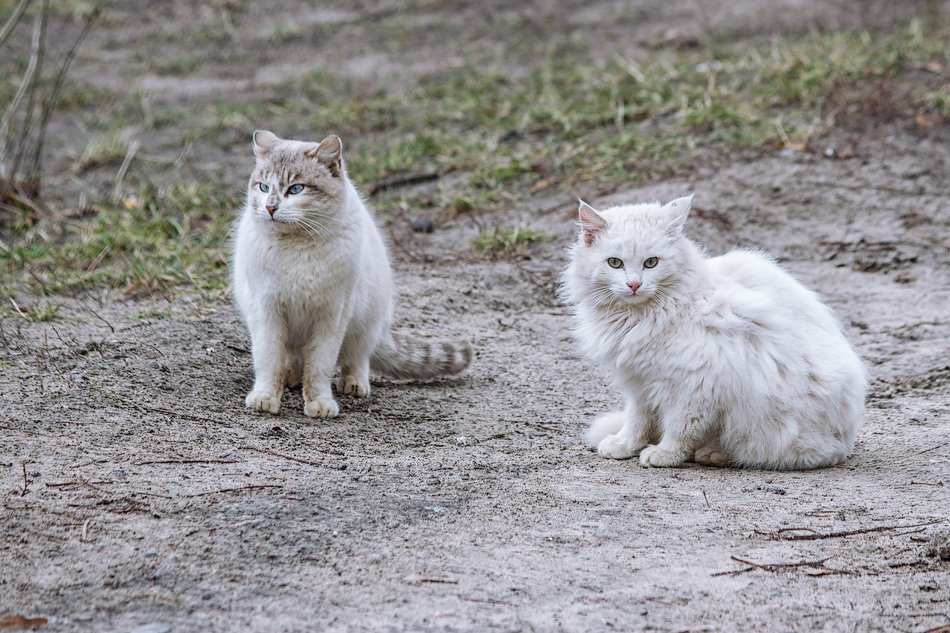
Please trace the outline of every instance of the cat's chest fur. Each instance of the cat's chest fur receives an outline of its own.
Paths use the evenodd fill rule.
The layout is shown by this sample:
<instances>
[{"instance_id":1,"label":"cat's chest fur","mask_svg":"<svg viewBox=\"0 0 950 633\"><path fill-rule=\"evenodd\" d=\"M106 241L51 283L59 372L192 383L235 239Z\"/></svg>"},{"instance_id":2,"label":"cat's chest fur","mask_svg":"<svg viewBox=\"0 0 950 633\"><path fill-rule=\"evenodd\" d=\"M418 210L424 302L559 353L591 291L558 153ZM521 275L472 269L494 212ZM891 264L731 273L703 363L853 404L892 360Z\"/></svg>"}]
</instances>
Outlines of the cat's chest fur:
<instances>
[{"instance_id":1,"label":"cat's chest fur","mask_svg":"<svg viewBox=\"0 0 950 633\"><path fill-rule=\"evenodd\" d=\"M589 313L579 315L583 324L580 333L589 354L630 381L646 384L663 382L686 373L700 371L709 365L725 339L743 335L747 322L733 313L730 306L709 290L695 292L689 301L667 308L638 311L620 311L595 314L599 309L591 307Z\"/></svg>"},{"instance_id":2,"label":"cat's chest fur","mask_svg":"<svg viewBox=\"0 0 950 633\"><path fill-rule=\"evenodd\" d=\"M253 274L261 297L265 302L279 308L290 309L314 309L329 303L336 303L353 288L356 278L356 271L352 264L353 254L360 247L350 235L336 237L331 241L300 240L269 236L256 242L249 253L248 264L254 270Z\"/></svg>"}]
</instances>

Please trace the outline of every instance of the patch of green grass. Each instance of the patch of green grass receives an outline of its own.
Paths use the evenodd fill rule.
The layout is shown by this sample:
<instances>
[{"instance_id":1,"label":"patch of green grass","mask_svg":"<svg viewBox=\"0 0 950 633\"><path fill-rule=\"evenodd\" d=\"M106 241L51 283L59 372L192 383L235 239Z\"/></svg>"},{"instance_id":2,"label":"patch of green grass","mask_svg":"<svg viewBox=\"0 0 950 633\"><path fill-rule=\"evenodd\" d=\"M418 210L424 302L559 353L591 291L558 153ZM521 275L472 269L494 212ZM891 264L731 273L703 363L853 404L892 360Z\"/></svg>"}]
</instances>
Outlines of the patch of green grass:
<instances>
[{"instance_id":1,"label":"patch of green grass","mask_svg":"<svg viewBox=\"0 0 950 633\"><path fill-rule=\"evenodd\" d=\"M922 126L941 125L950 114L947 88L939 81L947 65L948 19L936 14L881 32L813 33L742 47L712 40L688 50L672 46L651 53L641 61L594 61L577 42L542 47L522 41L539 62L520 77L490 66L466 67L388 88L318 69L238 100L210 102L187 109L155 104L135 93L111 100L106 109L82 112L87 126L104 137L77 158L77 172L120 163L129 147L122 141L121 130L143 123L154 128L182 128L171 140L163 129L163 147L213 144L249 155L250 133L265 126L283 135L314 140L330 132L342 134L350 177L364 190L375 181L398 174L435 170L442 176L434 187L385 192L372 202L385 215L408 214L420 206L444 216L473 212L483 216L497 210L532 204L536 193L569 195L682 174L691 169L697 153L800 147L850 113L852 122L879 116L878 111L856 107L875 96L874 86L892 86L880 116L924 116ZM236 200L215 176L197 185L142 189L128 207L118 204L97 205L95 218L67 228L62 238L26 237L0 253L1 287L9 280L45 289L99 284L145 292L184 283L207 289L225 286L224 248ZM479 235L472 247L487 254L512 252L542 238L529 228L498 228ZM22 61L0 63L0 96L12 93L24 65ZM272 38L309 37L276 26ZM184 72L199 59L214 59L197 50L179 70ZM91 104L96 95L77 94L75 102ZM201 42L201 28L183 35ZM407 37L397 29L383 38Z\"/></svg>"},{"instance_id":2,"label":"patch of green grass","mask_svg":"<svg viewBox=\"0 0 950 633\"><path fill-rule=\"evenodd\" d=\"M41 323L57 321L62 318L61 310L62 306L62 302L44 301L36 301L31 305L20 305L14 299L10 298L10 305L3 308L13 308L4 310L5 314L11 316L15 314L27 320L32 323Z\"/></svg>"},{"instance_id":3,"label":"patch of green grass","mask_svg":"<svg viewBox=\"0 0 950 633\"><path fill-rule=\"evenodd\" d=\"M194 73L200 64L200 60L197 56L191 55L184 55L170 60L151 63L149 68L160 75L183 76Z\"/></svg>"},{"instance_id":4,"label":"patch of green grass","mask_svg":"<svg viewBox=\"0 0 950 633\"><path fill-rule=\"evenodd\" d=\"M164 190L149 185L119 203L94 206L96 217L93 221L71 226L58 244L48 241L40 235L0 248L0 270L3 281L0 286L16 284L39 294L68 292L81 287L106 286L141 294L162 290L177 284L191 284L201 290L220 290L227 286L226 244L238 199L214 183L178 184Z\"/></svg>"},{"instance_id":5,"label":"patch of green grass","mask_svg":"<svg viewBox=\"0 0 950 633\"><path fill-rule=\"evenodd\" d=\"M129 151L130 143L120 133L111 133L103 138L90 143L73 164L73 171L78 174L82 174L88 171L102 167L117 166L122 163Z\"/></svg>"},{"instance_id":6,"label":"patch of green grass","mask_svg":"<svg viewBox=\"0 0 950 633\"><path fill-rule=\"evenodd\" d=\"M525 227L505 228L497 227L482 232L471 241L474 249L484 254L496 255L517 252L548 237L545 233L531 228Z\"/></svg>"},{"instance_id":7,"label":"patch of green grass","mask_svg":"<svg viewBox=\"0 0 950 633\"><path fill-rule=\"evenodd\" d=\"M140 321L165 320L170 318L173 314L171 310L167 308L154 308L146 310L140 311L136 313L135 318Z\"/></svg>"}]
</instances>

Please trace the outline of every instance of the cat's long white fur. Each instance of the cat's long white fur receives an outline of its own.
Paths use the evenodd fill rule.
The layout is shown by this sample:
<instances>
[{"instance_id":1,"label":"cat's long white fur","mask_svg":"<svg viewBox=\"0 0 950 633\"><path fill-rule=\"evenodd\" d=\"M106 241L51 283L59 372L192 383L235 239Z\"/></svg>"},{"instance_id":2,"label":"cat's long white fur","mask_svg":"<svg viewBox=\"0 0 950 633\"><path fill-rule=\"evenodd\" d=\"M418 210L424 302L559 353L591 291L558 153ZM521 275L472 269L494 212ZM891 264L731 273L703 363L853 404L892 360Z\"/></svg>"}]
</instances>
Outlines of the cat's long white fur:
<instances>
[{"instance_id":1,"label":"cat's long white fur","mask_svg":"<svg viewBox=\"0 0 950 633\"><path fill-rule=\"evenodd\" d=\"M864 412L867 383L866 370L828 306L764 254L741 250L708 259L682 232L692 198L683 198L667 204L621 205L598 212L582 203L580 234L562 279L565 298L575 306L575 332L583 348L625 394L626 409L598 417L587 432L586 441L604 457L626 458L638 455L643 466L675 466L690 458L710 464L779 469L804 469L836 465L851 454ZM623 261L620 270L607 265L608 257Z\"/></svg>"},{"instance_id":2,"label":"cat's long white fur","mask_svg":"<svg viewBox=\"0 0 950 633\"><path fill-rule=\"evenodd\" d=\"M267 131L254 134L258 162L250 181L246 205L236 231L233 258L233 293L251 334L255 383L245 402L249 408L277 413L284 386L302 383L307 416L333 417L340 411L331 391L331 379L338 364L342 373L336 386L340 392L362 397L370 393L370 369L398 378L428 378L460 372L469 365L473 353L468 345L411 338L391 332L393 317L393 285L388 253L379 228L344 171L339 138L330 137L319 144L282 140ZM297 181L307 186L300 194L290 195L287 189ZM271 216L266 208L269 203L278 210ZM260 191L261 181L270 191Z\"/></svg>"}]
</instances>

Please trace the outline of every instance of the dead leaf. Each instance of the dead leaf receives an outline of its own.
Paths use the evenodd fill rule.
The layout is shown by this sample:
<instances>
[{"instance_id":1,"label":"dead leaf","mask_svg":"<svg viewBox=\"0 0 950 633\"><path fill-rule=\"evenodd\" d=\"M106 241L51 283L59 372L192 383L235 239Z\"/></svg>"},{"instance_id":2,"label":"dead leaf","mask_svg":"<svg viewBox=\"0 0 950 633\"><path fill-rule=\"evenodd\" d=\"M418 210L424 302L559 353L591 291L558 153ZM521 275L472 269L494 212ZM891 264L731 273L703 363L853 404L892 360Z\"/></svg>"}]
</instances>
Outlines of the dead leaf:
<instances>
[{"instance_id":1,"label":"dead leaf","mask_svg":"<svg viewBox=\"0 0 950 633\"><path fill-rule=\"evenodd\" d=\"M942 74L944 70L943 66L940 62L936 61L930 61L924 64L924 69L932 73L937 74Z\"/></svg>"},{"instance_id":2,"label":"dead leaf","mask_svg":"<svg viewBox=\"0 0 950 633\"><path fill-rule=\"evenodd\" d=\"M548 188L554 184L553 182L547 179L541 179L534 184L530 189L530 193L535 193L544 189Z\"/></svg>"},{"instance_id":3,"label":"dead leaf","mask_svg":"<svg viewBox=\"0 0 950 633\"><path fill-rule=\"evenodd\" d=\"M915 123L920 126L928 129L933 127L933 122L926 117L923 113L918 113L915 117Z\"/></svg>"},{"instance_id":4,"label":"dead leaf","mask_svg":"<svg viewBox=\"0 0 950 633\"><path fill-rule=\"evenodd\" d=\"M5 629L35 629L44 626L48 623L48 619L44 617L40 617L30 618L17 614L15 615L0 616L0 628Z\"/></svg>"}]
</instances>

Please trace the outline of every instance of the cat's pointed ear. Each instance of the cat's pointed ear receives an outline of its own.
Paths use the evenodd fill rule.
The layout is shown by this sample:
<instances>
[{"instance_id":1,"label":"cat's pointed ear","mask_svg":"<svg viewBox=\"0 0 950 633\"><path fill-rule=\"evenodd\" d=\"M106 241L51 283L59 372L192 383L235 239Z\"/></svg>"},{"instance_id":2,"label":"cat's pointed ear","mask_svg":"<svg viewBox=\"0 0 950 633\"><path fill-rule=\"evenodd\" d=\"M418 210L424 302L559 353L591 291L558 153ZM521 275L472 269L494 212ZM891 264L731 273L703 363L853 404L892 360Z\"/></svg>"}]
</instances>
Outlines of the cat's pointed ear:
<instances>
[{"instance_id":1,"label":"cat's pointed ear","mask_svg":"<svg viewBox=\"0 0 950 633\"><path fill-rule=\"evenodd\" d=\"M308 156L315 158L321 163L327 166L334 176L339 176L342 165L342 142L339 136L335 135L330 135L320 142L316 148L307 152Z\"/></svg>"},{"instance_id":2,"label":"cat's pointed ear","mask_svg":"<svg viewBox=\"0 0 950 633\"><path fill-rule=\"evenodd\" d=\"M671 221L670 228L677 234L682 233L684 225L692 206L693 194L673 200L664 206L668 213Z\"/></svg>"},{"instance_id":3,"label":"cat's pointed ear","mask_svg":"<svg viewBox=\"0 0 950 633\"><path fill-rule=\"evenodd\" d=\"M258 130L254 132L252 137L254 153L257 158L262 158L272 149L276 146L280 139L276 135L269 131L265 130Z\"/></svg>"},{"instance_id":4,"label":"cat's pointed ear","mask_svg":"<svg viewBox=\"0 0 950 633\"><path fill-rule=\"evenodd\" d=\"M585 244L589 246L592 244L597 234L605 229L607 225L606 220L595 210L589 204L579 199L578 220L583 232Z\"/></svg>"}]
</instances>

